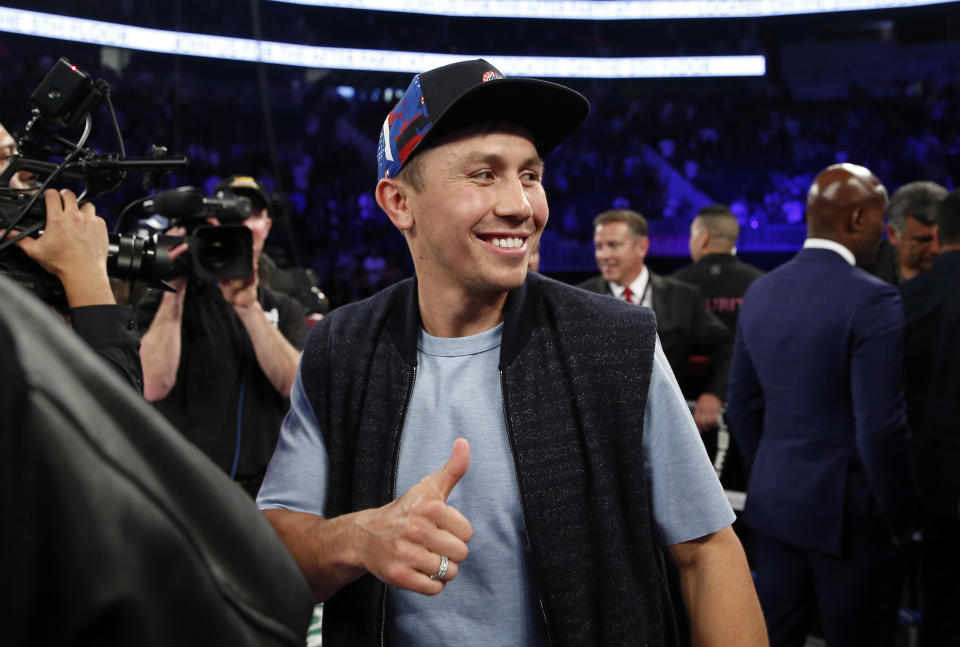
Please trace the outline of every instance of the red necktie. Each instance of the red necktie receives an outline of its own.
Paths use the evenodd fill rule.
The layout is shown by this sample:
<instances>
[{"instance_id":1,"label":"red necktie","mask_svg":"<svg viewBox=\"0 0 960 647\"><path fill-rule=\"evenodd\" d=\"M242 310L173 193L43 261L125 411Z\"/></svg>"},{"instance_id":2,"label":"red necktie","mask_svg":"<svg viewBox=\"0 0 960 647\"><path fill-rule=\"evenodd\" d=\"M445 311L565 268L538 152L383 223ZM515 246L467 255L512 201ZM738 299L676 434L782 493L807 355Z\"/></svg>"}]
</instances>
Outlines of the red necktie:
<instances>
[{"instance_id":1,"label":"red necktie","mask_svg":"<svg viewBox=\"0 0 960 647\"><path fill-rule=\"evenodd\" d=\"M634 303L633 298L633 293L629 287L625 287L625 288L621 296L624 300L630 303Z\"/></svg>"}]
</instances>

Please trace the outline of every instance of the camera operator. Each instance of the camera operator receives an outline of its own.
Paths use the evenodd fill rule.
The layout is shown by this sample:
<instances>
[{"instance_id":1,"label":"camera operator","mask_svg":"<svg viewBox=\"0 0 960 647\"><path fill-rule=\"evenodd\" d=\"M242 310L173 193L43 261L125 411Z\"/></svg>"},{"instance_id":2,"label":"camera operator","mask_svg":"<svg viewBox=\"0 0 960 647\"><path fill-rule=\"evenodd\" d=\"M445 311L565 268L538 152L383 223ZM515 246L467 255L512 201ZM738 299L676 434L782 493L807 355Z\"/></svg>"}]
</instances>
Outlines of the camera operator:
<instances>
[{"instance_id":1,"label":"camera operator","mask_svg":"<svg viewBox=\"0 0 960 647\"><path fill-rule=\"evenodd\" d=\"M254 177L232 176L215 188L216 197L242 196L251 200L251 215L242 222L252 231L254 268L250 277L209 282L192 277L172 280L177 293L148 294L139 306L138 321L143 334L141 356L144 368L144 393L180 431L252 495L256 494L277 440L280 424L289 404L288 399L307 332L304 311L295 300L258 283L258 261L271 227L266 194ZM186 247L182 245L171 253L178 256ZM170 234L185 233L178 228Z\"/></svg>"},{"instance_id":2,"label":"camera operator","mask_svg":"<svg viewBox=\"0 0 960 647\"><path fill-rule=\"evenodd\" d=\"M18 151L17 145L15 140L2 124L0 124L0 174L10 165L10 160ZM36 175L27 171L21 171L13 175L9 183L10 188L17 189L28 189L32 187L36 178Z\"/></svg>"},{"instance_id":3,"label":"camera operator","mask_svg":"<svg viewBox=\"0 0 960 647\"><path fill-rule=\"evenodd\" d=\"M94 205L88 202L81 207L73 191L48 189L43 194L47 215L43 234L37 238L26 237L15 243L23 253L62 283L66 304L50 303L71 325L77 334L139 391L144 387L139 352L140 340L131 307L117 305L107 274L108 237L106 223L96 215ZM16 253L13 249L0 254Z\"/></svg>"}]
</instances>

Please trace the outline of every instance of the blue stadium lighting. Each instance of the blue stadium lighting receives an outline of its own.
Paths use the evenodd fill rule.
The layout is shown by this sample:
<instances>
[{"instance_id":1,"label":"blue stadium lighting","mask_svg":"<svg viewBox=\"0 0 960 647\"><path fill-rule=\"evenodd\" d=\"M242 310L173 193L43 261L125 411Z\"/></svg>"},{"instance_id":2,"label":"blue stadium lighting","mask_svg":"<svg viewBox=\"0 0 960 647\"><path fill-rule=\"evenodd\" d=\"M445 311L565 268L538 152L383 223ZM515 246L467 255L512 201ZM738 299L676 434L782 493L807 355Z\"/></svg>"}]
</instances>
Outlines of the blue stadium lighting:
<instances>
[{"instance_id":1,"label":"blue stadium lighting","mask_svg":"<svg viewBox=\"0 0 960 647\"><path fill-rule=\"evenodd\" d=\"M273 0L277 2L327 7L467 17L528 18L540 19L617 20L762 17L915 7L948 3L948 0L685 0Z\"/></svg>"},{"instance_id":2,"label":"blue stadium lighting","mask_svg":"<svg viewBox=\"0 0 960 647\"><path fill-rule=\"evenodd\" d=\"M766 68L765 57L761 55L733 56L602 58L507 56L487 54L467 54L457 55L309 46L152 29L0 7L0 32L4 32L135 50L233 60L259 62L314 68L415 73L467 58L484 57L508 75L567 78L640 78L764 76Z\"/></svg>"}]
</instances>

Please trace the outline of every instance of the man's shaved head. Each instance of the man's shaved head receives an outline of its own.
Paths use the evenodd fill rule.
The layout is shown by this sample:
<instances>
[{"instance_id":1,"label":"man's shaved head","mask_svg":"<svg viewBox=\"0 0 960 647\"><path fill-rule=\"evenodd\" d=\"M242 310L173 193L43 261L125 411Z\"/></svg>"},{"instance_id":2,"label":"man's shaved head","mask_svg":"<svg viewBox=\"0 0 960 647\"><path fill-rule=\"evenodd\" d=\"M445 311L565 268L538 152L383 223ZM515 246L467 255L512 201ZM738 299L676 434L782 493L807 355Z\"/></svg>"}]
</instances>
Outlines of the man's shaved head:
<instances>
[{"instance_id":1,"label":"man's shaved head","mask_svg":"<svg viewBox=\"0 0 960 647\"><path fill-rule=\"evenodd\" d=\"M808 191L807 208L808 236L834 240L848 247L862 264L871 262L882 234L884 214L889 203L887 190L877 177L866 167L848 163L830 165L818 175Z\"/></svg>"}]
</instances>

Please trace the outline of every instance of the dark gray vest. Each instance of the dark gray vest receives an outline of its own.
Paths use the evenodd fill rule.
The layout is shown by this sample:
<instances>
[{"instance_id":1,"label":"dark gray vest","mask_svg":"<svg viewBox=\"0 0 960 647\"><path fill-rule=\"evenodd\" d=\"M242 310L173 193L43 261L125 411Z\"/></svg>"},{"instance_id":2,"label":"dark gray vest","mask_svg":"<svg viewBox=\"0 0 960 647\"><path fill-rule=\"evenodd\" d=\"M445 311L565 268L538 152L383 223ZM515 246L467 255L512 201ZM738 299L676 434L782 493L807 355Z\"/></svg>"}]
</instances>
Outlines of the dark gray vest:
<instances>
[{"instance_id":1,"label":"dark gray vest","mask_svg":"<svg viewBox=\"0 0 960 647\"><path fill-rule=\"evenodd\" d=\"M522 288L512 292L507 301L500 361L506 425L517 471L524 519L549 635L553 645L660 645L673 638L673 619L666 600L661 550L654 544L641 439L646 398L654 357L656 323L652 312L531 274ZM315 327L303 358L302 371L306 389L324 434L331 462L326 517L383 505L393 499L399 441L416 369L416 340L420 324L415 282L410 279L366 301L337 310ZM385 586L369 574L342 589L324 605L324 640L326 645L374 645L382 642Z\"/></svg>"}]
</instances>

